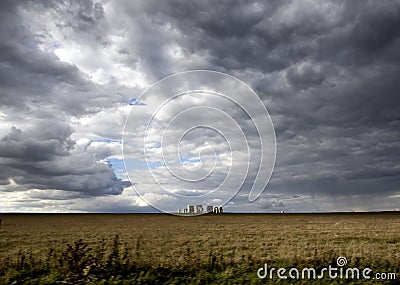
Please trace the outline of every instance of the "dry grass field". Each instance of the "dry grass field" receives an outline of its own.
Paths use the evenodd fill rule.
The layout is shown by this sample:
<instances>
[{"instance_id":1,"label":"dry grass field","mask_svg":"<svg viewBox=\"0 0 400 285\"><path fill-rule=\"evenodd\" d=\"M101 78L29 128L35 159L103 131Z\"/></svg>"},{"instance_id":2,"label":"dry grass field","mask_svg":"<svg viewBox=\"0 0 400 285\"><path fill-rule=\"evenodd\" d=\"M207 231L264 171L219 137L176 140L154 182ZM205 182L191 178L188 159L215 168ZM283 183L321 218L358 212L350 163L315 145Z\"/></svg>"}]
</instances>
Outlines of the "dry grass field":
<instances>
[{"instance_id":1,"label":"dry grass field","mask_svg":"<svg viewBox=\"0 0 400 285\"><path fill-rule=\"evenodd\" d=\"M128 260L131 267L146 269L153 268L183 268L189 272L186 280L184 275L175 284L185 283L189 284L224 283L235 284L238 274L244 277L243 283L264 284L273 284L274 280L260 280L255 273L266 262L272 266L327 266L341 256L346 257L350 266L366 266L386 272L397 272L397 281L380 281L379 284L399 284L400 246L400 215L396 213L383 213L359 214L232 214L210 215L195 217L179 217L161 214L133 214L129 215L95 214L66 214L62 215L34 214L3 214L0 232L0 267L4 277L0 282L19 281L14 284L36 284L27 282L41 272L24 274L24 283L17 280L20 276L15 268L19 266L24 270L38 266L35 262L59 262L60 257L69 255L67 244L77 246L76 251L80 250L76 243L80 238L82 244L88 244L82 255L94 255L102 248L102 258L120 254L119 260ZM53 271L64 264L52 266L48 265L48 278L40 279L41 284L59 284L62 273ZM124 283L120 280L111 282L109 278L104 277L103 283L94 277L79 281L72 281L62 284L140 284L140 282ZM157 280L143 278L142 284L158 284ZM203 270L208 275L202 282L197 274ZM223 275L213 279L212 273ZM311 284L302 280L297 284ZM350 284L329 282L324 284ZM190 268L196 269L198 273L193 273ZM165 282L172 285L170 278ZM118 246L116 250L116 234ZM54 256L52 261L48 256Z\"/></svg>"}]
</instances>

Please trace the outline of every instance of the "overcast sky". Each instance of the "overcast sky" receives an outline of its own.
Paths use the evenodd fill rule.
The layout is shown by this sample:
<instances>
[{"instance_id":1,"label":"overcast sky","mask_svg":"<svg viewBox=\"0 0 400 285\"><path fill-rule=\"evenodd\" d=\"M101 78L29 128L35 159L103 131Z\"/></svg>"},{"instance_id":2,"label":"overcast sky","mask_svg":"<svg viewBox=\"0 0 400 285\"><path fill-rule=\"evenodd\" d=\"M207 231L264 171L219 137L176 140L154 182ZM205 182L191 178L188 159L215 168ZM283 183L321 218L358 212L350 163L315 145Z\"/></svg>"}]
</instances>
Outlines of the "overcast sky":
<instances>
[{"instance_id":1,"label":"overcast sky","mask_svg":"<svg viewBox=\"0 0 400 285\"><path fill-rule=\"evenodd\" d=\"M172 194L184 192L189 195L215 188L232 167L238 177L243 169L249 170L244 186L225 207L227 211L266 212L286 211L293 212L394 210L400 207L400 1L89 1L0 1L0 212L143 212L154 211L130 186L123 164L121 148L124 123L131 110L137 110L134 121L130 121L127 168L133 185L142 191L148 203L156 201L160 207L181 208ZM145 110L152 104L160 104L166 100L165 94L153 95L135 105L129 105L130 98L138 98L143 91L162 78L180 72L197 69L218 71L231 75L248 84L258 95L267 108L273 123L276 136L276 160L274 170L266 191L253 203L248 200L249 189L257 173L255 158L259 157L260 139L246 115L237 107L221 99L198 94L177 99L155 117L154 133L159 135L157 128L170 127L170 137L175 138L192 125L201 122L224 122L220 126L229 139L229 144L213 130L205 128L189 133L182 141L184 154L180 162L190 168L202 162L204 167L211 167L217 161L213 178L194 185L169 179L166 166L150 153L150 170L162 180L154 184L140 147L141 127L147 125ZM247 148L240 142L241 136L233 134L221 114L228 114L245 133L251 157L249 167L245 167ZM216 106L219 112L184 112L180 121L169 125L177 111L181 112L196 106ZM221 201L215 197L203 203L221 204L229 195L221 192ZM253 119L261 118L260 101L250 114ZM165 185L171 192L164 193L154 185ZM148 138L154 151L162 146Z\"/></svg>"}]
</instances>

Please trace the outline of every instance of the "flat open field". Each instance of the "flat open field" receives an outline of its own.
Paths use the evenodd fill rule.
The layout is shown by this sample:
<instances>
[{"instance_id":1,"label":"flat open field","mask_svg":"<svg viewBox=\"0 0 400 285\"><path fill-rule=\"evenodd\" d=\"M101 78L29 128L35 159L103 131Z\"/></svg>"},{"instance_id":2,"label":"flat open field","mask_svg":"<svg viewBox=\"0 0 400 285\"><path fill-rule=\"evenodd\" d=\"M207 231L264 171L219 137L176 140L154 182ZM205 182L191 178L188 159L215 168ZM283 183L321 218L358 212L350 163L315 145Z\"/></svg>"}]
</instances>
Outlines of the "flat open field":
<instances>
[{"instance_id":1,"label":"flat open field","mask_svg":"<svg viewBox=\"0 0 400 285\"><path fill-rule=\"evenodd\" d=\"M327 266L334 263L339 256L346 257L349 266L368 266L376 271L397 272L397 281L391 280L378 284L399 284L400 246L400 213L385 213L359 214L232 214L210 215L195 217L179 217L161 214L123 214L119 215L105 214L1 214L2 223L0 231L0 267L4 275L10 276L9 267L18 266L22 255L26 265L27 259L51 262L48 256L55 255L53 262L59 262L59 257L69 255L67 244L72 244L80 239L91 249L83 254L96 257L99 248L104 247L101 259L109 260L117 242L119 246L117 254L121 254L120 259L129 261L129 267L133 264L138 268L193 268L210 272L224 273L227 283L234 284L236 268L241 268L244 276L249 276L245 283L266 284L274 280L258 279L256 270L266 262L271 266L281 267L306 266ZM48 283L40 279L43 284L54 284L63 276L61 272L53 273L56 268L64 265L53 265L49 270L53 277ZM220 283L209 276L206 282L195 282L200 278L195 274L194 279L187 279L190 284ZM96 274L87 274L86 284L97 284ZM105 284L136 284L141 282L134 283L102 283ZM302 280L297 284L311 284ZM27 279L36 277L31 272ZM345 284L331 282L327 284Z\"/></svg>"}]
</instances>

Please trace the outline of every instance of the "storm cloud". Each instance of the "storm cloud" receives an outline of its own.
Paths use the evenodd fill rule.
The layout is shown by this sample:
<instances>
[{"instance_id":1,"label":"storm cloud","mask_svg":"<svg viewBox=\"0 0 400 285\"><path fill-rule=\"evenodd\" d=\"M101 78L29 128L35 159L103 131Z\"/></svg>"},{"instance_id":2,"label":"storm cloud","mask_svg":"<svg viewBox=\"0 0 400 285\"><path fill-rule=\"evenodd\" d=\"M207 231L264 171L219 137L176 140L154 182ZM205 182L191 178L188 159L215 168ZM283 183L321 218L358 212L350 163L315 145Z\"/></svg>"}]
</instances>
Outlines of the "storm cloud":
<instances>
[{"instance_id":1,"label":"storm cloud","mask_svg":"<svg viewBox=\"0 0 400 285\"><path fill-rule=\"evenodd\" d=\"M193 69L209 69L230 74L250 85L266 105L274 124L277 142L277 155L275 169L266 192L253 204L244 199L252 181L247 180L238 196L226 205L228 211L281 211L392 210L400 207L400 64L400 1L170 1L2 1L0 7L0 161L0 211L119 211L142 211L148 207L128 186L120 150L122 133L126 117L130 113L129 98L137 98L150 85L168 75ZM187 137L187 149L201 148L202 142L208 142L222 157L227 151L211 133L205 132L200 136ZM136 160L131 178L133 183L149 183L149 177L142 177L143 163ZM150 187L146 195L173 205L171 197L162 197L159 191ZM186 191L186 185L173 185L161 166L156 169L170 187ZM233 116L245 127L247 119L231 108ZM186 118L186 123L195 122L196 116ZM207 185L200 185L191 190L202 190ZM239 153L234 163L242 163ZM251 137L257 135L245 128ZM174 129L178 134L183 124ZM254 148L256 139L249 144Z\"/></svg>"}]
</instances>

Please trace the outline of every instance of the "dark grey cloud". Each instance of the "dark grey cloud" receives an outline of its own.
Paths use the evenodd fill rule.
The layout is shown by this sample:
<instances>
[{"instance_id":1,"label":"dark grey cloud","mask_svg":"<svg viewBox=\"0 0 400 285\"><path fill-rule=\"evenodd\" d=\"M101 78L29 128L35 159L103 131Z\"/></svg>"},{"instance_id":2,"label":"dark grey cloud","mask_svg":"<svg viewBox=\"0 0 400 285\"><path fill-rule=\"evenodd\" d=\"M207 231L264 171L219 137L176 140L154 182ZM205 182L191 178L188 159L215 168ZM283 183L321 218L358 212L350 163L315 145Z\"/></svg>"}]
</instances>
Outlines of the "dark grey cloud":
<instances>
[{"instance_id":1,"label":"dark grey cloud","mask_svg":"<svg viewBox=\"0 0 400 285\"><path fill-rule=\"evenodd\" d=\"M1 178L4 183L11 177L13 177L14 182L26 189L51 189L77 192L77 195L84 196L111 195L119 194L123 191L124 183L116 177L112 169L109 165L97 162L92 155L87 150L87 145L76 145L75 141L70 138L73 131L70 126L62 122L41 121L35 123L34 127L23 130L12 127L10 131L4 137L0 139L0 164L2 169Z\"/></svg>"},{"instance_id":2,"label":"dark grey cloud","mask_svg":"<svg viewBox=\"0 0 400 285\"><path fill-rule=\"evenodd\" d=\"M254 88L267 104L276 125L278 144L278 155L276 171L269 187L283 191L337 195L363 194L388 195L399 191L397 184L400 178L400 172L398 167L400 143L398 124L400 109L399 85L400 69L397 63L399 59L400 32L397 27L400 20L400 2L340 2L327 1L315 3L311 1L257 3L256 1L231 4L222 1L218 3L192 3L177 1L173 5L157 5L153 2L146 7L146 12L160 22L169 23L182 33L180 44L188 53L204 53L208 55L208 68L225 71L251 81Z\"/></svg>"},{"instance_id":3,"label":"dark grey cloud","mask_svg":"<svg viewBox=\"0 0 400 285\"><path fill-rule=\"evenodd\" d=\"M4 158L13 158L23 162L49 161L58 156L68 155L68 151L72 148L74 143L72 140L68 139L72 132L70 128L60 123L41 122L27 133L14 127L11 128L10 132L3 137L0 143L0 156Z\"/></svg>"},{"instance_id":4,"label":"dark grey cloud","mask_svg":"<svg viewBox=\"0 0 400 285\"><path fill-rule=\"evenodd\" d=\"M15 181L14 189L55 189L93 196L122 193L121 182L110 167L99 161L119 154L116 145L81 143L79 139L119 139L125 113L116 111L144 88L164 76L190 69L212 69L232 74L250 84L266 104L274 122L278 146L278 153L275 171L268 189L274 193L302 196L293 207L300 210L305 198L332 197L334 203L347 196L355 202L349 206L363 205L374 197L391 197L399 193L400 128L400 65L400 1L267 1L98 1L21 1L1 1L0 6L0 98L0 118L4 124L0 128L0 185L9 185L9 177ZM290 200L266 197L255 206L267 210L292 207ZM234 113L235 119L242 120L242 125L248 119ZM245 204L244 199L237 199L234 207ZM317 210L333 209L319 204ZM131 205L122 203L121 207L129 210ZM138 81L140 86L127 84ZM303 207L317 207L311 203Z\"/></svg>"}]
</instances>

